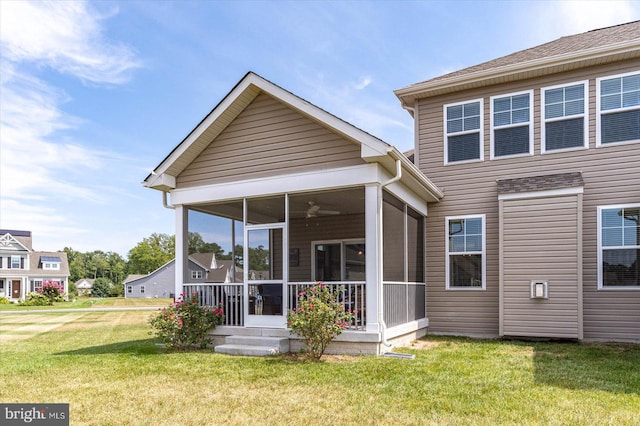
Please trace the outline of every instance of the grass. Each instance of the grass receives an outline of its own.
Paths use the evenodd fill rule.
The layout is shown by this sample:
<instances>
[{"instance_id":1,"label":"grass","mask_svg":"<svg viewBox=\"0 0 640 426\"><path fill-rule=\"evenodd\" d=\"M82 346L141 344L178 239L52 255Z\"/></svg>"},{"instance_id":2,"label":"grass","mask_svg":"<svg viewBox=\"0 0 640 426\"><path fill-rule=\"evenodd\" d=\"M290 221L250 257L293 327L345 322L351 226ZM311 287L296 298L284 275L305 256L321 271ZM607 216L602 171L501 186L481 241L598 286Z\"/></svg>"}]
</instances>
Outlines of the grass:
<instances>
[{"instance_id":1,"label":"grass","mask_svg":"<svg viewBox=\"0 0 640 426\"><path fill-rule=\"evenodd\" d=\"M125 298L121 297L105 298L77 297L75 301L61 302L55 302L53 306L24 306L16 303L0 304L0 311L31 310L69 309L99 307L153 307L166 306L172 303L173 299L165 298Z\"/></svg>"},{"instance_id":2,"label":"grass","mask_svg":"<svg viewBox=\"0 0 640 426\"><path fill-rule=\"evenodd\" d=\"M128 424L144 425L275 424L379 424L434 425L559 424L640 425L640 346L615 344L530 343L502 341L486 341L432 336L403 351L415 354L414 360L392 358L331 356L318 363L303 362L291 355L263 358L231 357L210 352L165 353L148 334L147 318L152 312L128 311L124 312L96 312L3 314L0 318L0 337L12 334L7 324L33 323L49 321L58 327L30 337L5 340L0 346L0 402L70 402L71 424L111 425Z\"/></svg>"}]
</instances>

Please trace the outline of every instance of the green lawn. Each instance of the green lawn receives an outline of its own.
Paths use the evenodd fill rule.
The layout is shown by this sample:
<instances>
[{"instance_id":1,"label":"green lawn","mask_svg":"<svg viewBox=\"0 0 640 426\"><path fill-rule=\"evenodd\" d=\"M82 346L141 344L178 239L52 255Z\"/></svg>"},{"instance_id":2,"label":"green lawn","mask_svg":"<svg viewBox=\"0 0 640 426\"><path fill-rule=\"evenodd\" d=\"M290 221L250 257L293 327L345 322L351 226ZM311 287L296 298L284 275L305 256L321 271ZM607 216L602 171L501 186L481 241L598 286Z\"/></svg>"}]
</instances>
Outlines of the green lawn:
<instances>
[{"instance_id":1,"label":"green lawn","mask_svg":"<svg viewBox=\"0 0 640 426\"><path fill-rule=\"evenodd\" d=\"M25 306L14 303L0 304L0 311L29 310L71 309L78 308L105 307L143 307L166 306L173 302L173 299L165 298L130 298L126 299L122 297L99 298L79 297L75 301L61 302L55 302L53 306Z\"/></svg>"},{"instance_id":2,"label":"green lawn","mask_svg":"<svg viewBox=\"0 0 640 426\"><path fill-rule=\"evenodd\" d=\"M166 354L149 335L146 320L152 312L129 311L123 312L32 313L0 315L0 402L70 402L71 424L120 425L302 424L307 425L359 424L415 424L458 425L477 424L640 425L640 346L486 341L431 336L405 351L417 355L414 360L374 357L328 357L321 363L300 362L291 356L262 358L232 357L215 354L210 351ZM48 331L27 328L45 324Z\"/></svg>"}]
</instances>

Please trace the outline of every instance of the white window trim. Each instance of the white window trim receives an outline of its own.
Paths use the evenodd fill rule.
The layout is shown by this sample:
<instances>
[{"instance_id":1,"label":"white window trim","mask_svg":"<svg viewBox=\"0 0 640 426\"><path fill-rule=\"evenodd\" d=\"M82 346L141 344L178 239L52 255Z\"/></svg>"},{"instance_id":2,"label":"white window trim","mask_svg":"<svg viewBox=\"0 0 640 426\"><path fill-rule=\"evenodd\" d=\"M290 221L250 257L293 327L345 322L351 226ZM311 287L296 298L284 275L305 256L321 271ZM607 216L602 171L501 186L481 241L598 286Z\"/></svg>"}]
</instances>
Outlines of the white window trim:
<instances>
[{"instance_id":1,"label":"white window trim","mask_svg":"<svg viewBox=\"0 0 640 426\"><path fill-rule=\"evenodd\" d=\"M640 142L640 139L636 139L632 140L609 143L602 144L601 137L601 113L600 109L601 105L601 81L633 75L640 74L640 70L637 71L600 77L596 79L596 109L595 113L596 117L596 148L602 147L615 146ZM640 106L636 106L632 107L623 107L613 110L609 110L604 114L636 110L640 109Z\"/></svg>"},{"instance_id":2,"label":"white window trim","mask_svg":"<svg viewBox=\"0 0 640 426\"><path fill-rule=\"evenodd\" d=\"M127 288L127 292L128 294L132 294L133 293L133 289L132 285L128 285Z\"/></svg>"},{"instance_id":3,"label":"white window trim","mask_svg":"<svg viewBox=\"0 0 640 426\"><path fill-rule=\"evenodd\" d=\"M21 267L22 261L22 256L16 255L11 255L10 262L11 269L15 270L16 269L24 269ZM18 266L16 267L15 268L13 263L16 258L17 260Z\"/></svg>"},{"instance_id":4,"label":"white window trim","mask_svg":"<svg viewBox=\"0 0 640 426\"><path fill-rule=\"evenodd\" d=\"M597 282L597 286L598 290L609 291L618 291L622 290L631 291L640 291L640 286L603 286L602 254L603 250L602 241L602 210L621 208L635 208L640 207L640 203L632 203L630 204L611 205L599 206L597 208ZM612 249L632 248L634 246L623 246L621 247L608 247Z\"/></svg>"},{"instance_id":5,"label":"white window trim","mask_svg":"<svg viewBox=\"0 0 640 426\"><path fill-rule=\"evenodd\" d=\"M463 164L484 161L484 99L482 98L477 99L453 103L443 105L443 114L444 160L444 165L453 164ZM480 121L478 130L456 132L449 134L447 130L447 108L467 104L475 103L478 102L480 106ZM474 159L458 161L448 161L448 136L457 136L476 133L479 132L480 157L478 159Z\"/></svg>"},{"instance_id":6,"label":"white window trim","mask_svg":"<svg viewBox=\"0 0 640 426\"><path fill-rule=\"evenodd\" d=\"M540 89L541 97L540 129L541 135L541 154L554 153L579 150L588 149L589 145L589 107L589 100L588 96L589 90L589 80L584 80L565 84L545 87ZM545 108L546 110L545 99L546 98L545 91L573 86L583 84L583 90L584 112L581 114L577 114L558 118L546 119ZM584 133L584 141L583 146L549 150L546 149L546 128L545 124L548 122L562 121L576 118L583 118Z\"/></svg>"},{"instance_id":7,"label":"white window trim","mask_svg":"<svg viewBox=\"0 0 640 426\"><path fill-rule=\"evenodd\" d=\"M202 279L202 271L198 270L192 270L191 273L191 278L194 279Z\"/></svg>"},{"instance_id":8,"label":"white window trim","mask_svg":"<svg viewBox=\"0 0 640 426\"><path fill-rule=\"evenodd\" d=\"M478 214L476 215L448 216L445 217L445 281L446 285L444 289L454 291L482 291L486 290L486 214ZM482 250L478 252L465 252L468 254L481 254L482 258L481 262L482 264L482 287L454 287L450 286L450 255L455 253L449 253L449 222L452 220L469 219L473 219L476 218L482 218Z\"/></svg>"},{"instance_id":9,"label":"white window trim","mask_svg":"<svg viewBox=\"0 0 640 426\"><path fill-rule=\"evenodd\" d=\"M532 90L523 91L503 94L490 97L490 160L497 160L534 155L534 91ZM494 128L494 99L521 95L524 94L529 94L529 119L528 123L529 127L529 152L503 156L494 156L494 132L497 128ZM519 123L517 124L512 124L498 127L498 129L505 129L525 126L525 123Z\"/></svg>"},{"instance_id":10,"label":"white window trim","mask_svg":"<svg viewBox=\"0 0 640 426\"><path fill-rule=\"evenodd\" d=\"M145 287L146 286L142 285L140 287L140 294L144 294L145 292Z\"/></svg>"}]
</instances>

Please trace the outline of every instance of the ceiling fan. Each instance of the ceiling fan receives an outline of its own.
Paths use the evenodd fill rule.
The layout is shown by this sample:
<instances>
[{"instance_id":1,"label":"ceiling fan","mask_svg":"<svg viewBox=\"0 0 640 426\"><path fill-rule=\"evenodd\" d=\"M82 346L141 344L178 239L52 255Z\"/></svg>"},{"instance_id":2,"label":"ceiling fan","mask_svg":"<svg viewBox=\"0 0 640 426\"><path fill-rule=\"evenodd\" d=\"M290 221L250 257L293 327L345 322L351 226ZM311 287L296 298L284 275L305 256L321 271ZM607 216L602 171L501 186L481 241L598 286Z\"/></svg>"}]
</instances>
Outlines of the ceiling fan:
<instances>
[{"instance_id":1,"label":"ceiling fan","mask_svg":"<svg viewBox=\"0 0 640 426\"><path fill-rule=\"evenodd\" d=\"M309 207L306 212L306 218L313 218L319 215L339 215L341 211L333 210L325 210L321 209L320 205L317 204L313 201L308 201Z\"/></svg>"}]
</instances>

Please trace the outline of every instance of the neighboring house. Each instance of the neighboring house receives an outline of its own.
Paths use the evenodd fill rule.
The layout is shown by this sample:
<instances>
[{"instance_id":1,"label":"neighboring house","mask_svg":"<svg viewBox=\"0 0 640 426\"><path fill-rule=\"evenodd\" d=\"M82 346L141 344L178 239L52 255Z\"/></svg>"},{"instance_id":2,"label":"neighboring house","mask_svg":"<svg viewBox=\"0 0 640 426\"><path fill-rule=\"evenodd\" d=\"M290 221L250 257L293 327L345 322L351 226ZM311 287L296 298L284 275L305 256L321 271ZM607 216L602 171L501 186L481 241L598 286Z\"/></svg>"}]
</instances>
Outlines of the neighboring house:
<instances>
[{"instance_id":1,"label":"neighboring house","mask_svg":"<svg viewBox=\"0 0 640 426\"><path fill-rule=\"evenodd\" d=\"M640 341L640 21L565 37L542 45L400 89L395 92L416 121L415 163L446 193L440 203L430 205L427 220L427 308L430 332L487 336L519 336L599 340Z\"/></svg>"},{"instance_id":2,"label":"neighboring house","mask_svg":"<svg viewBox=\"0 0 640 426\"><path fill-rule=\"evenodd\" d=\"M174 298L176 294L183 293L175 293L175 260L171 260L156 270L146 275L128 275L123 282L125 298L150 298L167 297ZM212 253L195 253L189 257L188 269L187 274L189 282L198 283L213 282L224 283L225 279L230 266L231 261L220 260L216 260Z\"/></svg>"},{"instance_id":3,"label":"neighboring house","mask_svg":"<svg viewBox=\"0 0 640 426\"><path fill-rule=\"evenodd\" d=\"M395 91L416 122L416 145L411 160L394 147L345 122L255 74L249 72L199 125L167 156L142 184L163 192L165 204L176 213L176 247L175 292L194 291L211 296L205 304L231 304L240 314L214 330L216 346L229 336L253 334L287 337L286 311L295 307L298 293L318 280L345 290L337 295L346 308L359 310L353 323L330 347L331 352L379 353L427 333L640 341L640 285L638 261L640 254L640 73L640 23L636 22L568 37ZM237 237L248 258L239 284L203 284L188 276L187 240L191 212L207 215L219 235L226 230L234 248ZM257 255L268 256L269 275L260 277L251 271ZM236 296L230 299L226 289L236 286ZM298 339L290 339L293 351L299 347Z\"/></svg>"},{"instance_id":4,"label":"neighboring house","mask_svg":"<svg viewBox=\"0 0 640 426\"><path fill-rule=\"evenodd\" d=\"M4 297L14 301L25 300L30 292L35 292L41 289L44 284L52 284L58 286L62 293L68 293L69 267L66 252L45 252L32 250L32 236L30 231L12 230L0 230L0 297Z\"/></svg>"},{"instance_id":5,"label":"neighboring house","mask_svg":"<svg viewBox=\"0 0 640 426\"><path fill-rule=\"evenodd\" d=\"M95 281L95 279L85 278L79 280L74 283L76 287L79 296L86 295L90 295L92 291L93 284Z\"/></svg>"}]
</instances>

